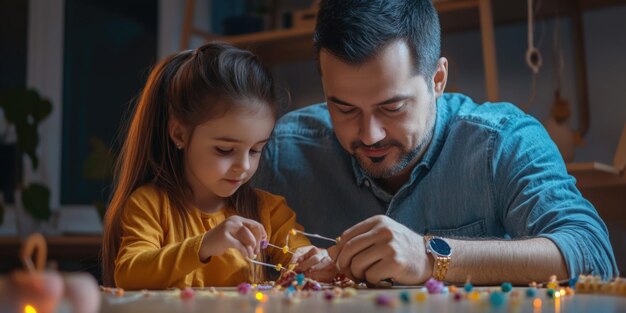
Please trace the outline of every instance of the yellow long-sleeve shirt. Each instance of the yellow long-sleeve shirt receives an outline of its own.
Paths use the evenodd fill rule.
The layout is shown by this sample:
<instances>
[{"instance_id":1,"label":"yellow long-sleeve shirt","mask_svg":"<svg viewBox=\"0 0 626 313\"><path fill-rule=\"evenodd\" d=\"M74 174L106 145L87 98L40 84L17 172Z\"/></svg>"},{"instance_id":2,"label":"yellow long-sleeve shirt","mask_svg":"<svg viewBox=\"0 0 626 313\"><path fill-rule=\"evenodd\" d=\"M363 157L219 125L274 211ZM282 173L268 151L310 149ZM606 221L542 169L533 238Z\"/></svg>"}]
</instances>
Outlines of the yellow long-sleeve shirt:
<instances>
[{"instance_id":1,"label":"yellow long-sleeve shirt","mask_svg":"<svg viewBox=\"0 0 626 313\"><path fill-rule=\"evenodd\" d=\"M171 206L166 193L159 191L154 185L146 185L137 189L130 197L121 215L122 234L120 247L115 263L115 282L118 287L134 290L139 289L162 289L174 287L234 286L242 282L250 282L251 266L236 249L229 249L221 256L214 256L206 263L200 262L199 251L204 233L217 225L235 213L233 208L227 207L216 213L205 213L197 209L187 210L187 224L183 225L179 211ZM292 228L303 229L295 220L295 214L287 205L284 198L259 190L255 190L260 200L260 222L265 228L270 243L283 247L288 233ZM285 254L279 249L269 248L265 250L274 264L287 264L291 258L291 254ZM304 236L290 236L289 247L293 249L311 244Z\"/></svg>"}]
</instances>

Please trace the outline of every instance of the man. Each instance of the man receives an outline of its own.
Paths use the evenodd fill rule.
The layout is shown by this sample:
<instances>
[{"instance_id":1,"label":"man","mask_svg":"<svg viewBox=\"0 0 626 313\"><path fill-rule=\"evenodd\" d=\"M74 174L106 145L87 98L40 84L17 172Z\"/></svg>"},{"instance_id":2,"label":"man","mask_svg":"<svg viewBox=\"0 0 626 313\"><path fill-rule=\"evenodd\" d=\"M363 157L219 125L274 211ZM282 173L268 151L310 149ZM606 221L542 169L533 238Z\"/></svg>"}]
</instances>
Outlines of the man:
<instances>
[{"instance_id":1,"label":"man","mask_svg":"<svg viewBox=\"0 0 626 313\"><path fill-rule=\"evenodd\" d=\"M462 94L444 94L448 73L448 61L440 55L440 28L437 13L430 1L410 0L366 1L321 1L314 38L326 103L307 107L285 115L276 126L272 140L268 143L256 186L285 196L307 230L327 236L341 236L337 245L329 251L340 270L359 280L375 283L387 279L403 284L419 284L431 277L450 282L464 282L469 276L474 284L492 284L506 281L518 284L547 280L552 274L563 280L582 273L600 275L607 279L618 274L606 228L592 205L581 196L572 177L568 175L559 152L539 122L508 103L487 103L479 105Z\"/></svg>"}]
</instances>

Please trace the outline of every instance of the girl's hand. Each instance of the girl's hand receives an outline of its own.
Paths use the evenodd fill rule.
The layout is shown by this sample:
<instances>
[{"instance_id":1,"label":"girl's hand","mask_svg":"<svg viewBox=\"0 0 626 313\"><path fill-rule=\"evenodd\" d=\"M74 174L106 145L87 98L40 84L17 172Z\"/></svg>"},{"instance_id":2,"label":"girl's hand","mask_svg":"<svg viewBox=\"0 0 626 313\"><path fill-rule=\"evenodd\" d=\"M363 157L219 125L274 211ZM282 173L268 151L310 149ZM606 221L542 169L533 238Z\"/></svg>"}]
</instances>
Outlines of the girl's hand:
<instances>
[{"instance_id":1,"label":"girl's hand","mask_svg":"<svg viewBox=\"0 0 626 313\"><path fill-rule=\"evenodd\" d=\"M295 250L291 263L299 263L294 270L296 271L307 272L307 276L321 282L331 282L338 272L336 266L330 257L326 249L322 249L312 246L304 246L306 247L301 247Z\"/></svg>"},{"instance_id":2,"label":"girl's hand","mask_svg":"<svg viewBox=\"0 0 626 313\"><path fill-rule=\"evenodd\" d=\"M253 258L260 252L260 242L268 237L265 230L261 224L253 220L241 217L242 216L233 215L224 220L224 221L204 234L199 254L201 261L206 262L212 256L218 256L223 254L227 249L232 248L237 249L244 257Z\"/></svg>"}]
</instances>

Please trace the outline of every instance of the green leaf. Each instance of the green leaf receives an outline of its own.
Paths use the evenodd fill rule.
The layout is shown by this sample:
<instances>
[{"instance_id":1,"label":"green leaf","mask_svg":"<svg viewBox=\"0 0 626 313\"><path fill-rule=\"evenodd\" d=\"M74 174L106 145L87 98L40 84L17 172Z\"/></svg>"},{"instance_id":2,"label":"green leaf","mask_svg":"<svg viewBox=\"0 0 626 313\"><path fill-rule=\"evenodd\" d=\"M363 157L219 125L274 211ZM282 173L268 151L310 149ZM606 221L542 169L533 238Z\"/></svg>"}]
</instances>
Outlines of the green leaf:
<instances>
[{"instance_id":1,"label":"green leaf","mask_svg":"<svg viewBox=\"0 0 626 313\"><path fill-rule=\"evenodd\" d=\"M15 126L17 138L17 143L23 153L29 156L34 169L38 168L38 158L36 154L36 149L39 139L37 131L39 124L52 112L52 105L49 100L42 98L35 90L19 88L11 88L0 93L0 106L4 111L4 116L8 123Z\"/></svg>"},{"instance_id":2,"label":"green leaf","mask_svg":"<svg viewBox=\"0 0 626 313\"><path fill-rule=\"evenodd\" d=\"M32 109L31 114L36 124L40 123L42 121L51 114L52 109L52 105L51 102L46 99L39 98L37 102L33 103L33 105L34 105Z\"/></svg>"},{"instance_id":3,"label":"green leaf","mask_svg":"<svg viewBox=\"0 0 626 313\"><path fill-rule=\"evenodd\" d=\"M32 101L32 95L24 89L13 88L5 91L0 94L0 105L3 109L5 118L9 123L17 125L26 123L29 109L30 109L29 101Z\"/></svg>"},{"instance_id":4,"label":"green leaf","mask_svg":"<svg viewBox=\"0 0 626 313\"><path fill-rule=\"evenodd\" d=\"M42 221L46 221L50 219L51 214L50 205L50 193L49 189L45 186L37 183L33 183L25 189L22 193L22 203L26 212L28 212L34 219Z\"/></svg>"},{"instance_id":5,"label":"green leaf","mask_svg":"<svg viewBox=\"0 0 626 313\"><path fill-rule=\"evenodd\" d=\"M33 169L37 169L38 165L38 158L36 154L36 149L39 140L36 126L28 124L19 124L15 126L18 139L17 143L20 150L24 153L30 157L32 163Z\"/></svg>"}]
</instances>

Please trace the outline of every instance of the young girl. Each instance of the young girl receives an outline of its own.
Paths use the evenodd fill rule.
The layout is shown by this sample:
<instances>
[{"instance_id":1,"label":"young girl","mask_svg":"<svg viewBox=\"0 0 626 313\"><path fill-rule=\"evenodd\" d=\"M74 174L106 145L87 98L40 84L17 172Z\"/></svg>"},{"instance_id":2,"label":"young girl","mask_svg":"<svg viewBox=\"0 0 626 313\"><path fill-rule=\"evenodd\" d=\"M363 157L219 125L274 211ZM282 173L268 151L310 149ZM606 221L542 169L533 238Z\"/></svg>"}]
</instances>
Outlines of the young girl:
<instances>
[{"instance_id":1,"label":"young girl","mask_svg":"<svg viewBox=\"0 0 626 313\"><path fill-rule=\"evenodd\" d=\"M249 262L247 258L282 265L307 258L307 265L322 258L303 236L292 236L289 243L285 242L289 230L302 227L296 224L295 215L282 198L250 187L248 182L256 170L264 146L271 134L277 114L273 81L270 73L253 54L222 43L209 43L192 51L185 51L169 57L157 65L150 75L134 112L116 169L116 187L104 221L103 268L104 285L131 289L162 289L172 287L232 286L252 280L252 269L259 267ZM262 239L281 247L288 244L300 256L298 260L291 254L275 248L260 249ZM256 276L256 282L267 278Z\"/></svg>"}]
</instances>

